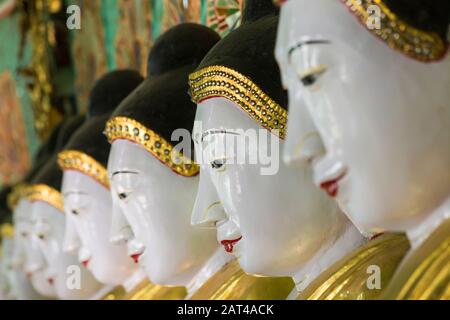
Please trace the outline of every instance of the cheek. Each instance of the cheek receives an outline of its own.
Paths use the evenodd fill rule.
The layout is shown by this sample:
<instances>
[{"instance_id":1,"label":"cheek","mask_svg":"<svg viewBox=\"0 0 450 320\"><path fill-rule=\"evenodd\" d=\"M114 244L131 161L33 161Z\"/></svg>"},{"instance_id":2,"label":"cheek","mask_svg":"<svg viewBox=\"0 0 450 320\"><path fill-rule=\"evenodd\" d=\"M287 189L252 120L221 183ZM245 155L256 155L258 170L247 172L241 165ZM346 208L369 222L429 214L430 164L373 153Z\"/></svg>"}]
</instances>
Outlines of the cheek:
<instances>
[{"instance_id":1,"label":"cheek","mask_svg":"<svg viewBox=\"0 0 450 320\"><path fill-rule=\"evenodd\" d=\"M143 220L144 216L145 210L143 210L141 205L139 201L134 198L126 201L120 201L120 207L126 219L131 226L134 233L137 238L142 234L142 231L147 222Z\"/></svg>"}]
</instances>

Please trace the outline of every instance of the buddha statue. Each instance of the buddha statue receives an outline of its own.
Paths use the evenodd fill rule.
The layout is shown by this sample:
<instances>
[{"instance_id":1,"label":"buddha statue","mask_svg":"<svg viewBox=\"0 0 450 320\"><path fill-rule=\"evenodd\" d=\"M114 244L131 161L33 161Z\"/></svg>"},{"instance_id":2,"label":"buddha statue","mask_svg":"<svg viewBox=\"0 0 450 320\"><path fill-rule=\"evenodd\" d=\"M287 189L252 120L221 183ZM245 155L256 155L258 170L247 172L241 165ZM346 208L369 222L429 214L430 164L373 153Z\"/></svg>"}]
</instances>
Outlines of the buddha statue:
<instances>
[{"instance_id":1,"label":"buddha statue","mask_svg":"<svg viewBox=\"0 0 450 320\"><path fill-rule=\"evenodd\" d=\"M49 283L55 289L56 295L59 299L87 299L94 295L102 286L92 275L87 269L80 264L76 256L65 253L62 249L66 218L64 214L63 197L59 191L61 186L62 173L59 169L56 160L56 155L49 160L49 161L37 174L25 191L25 197L29 204L28 215L31 226L30 235L32 238L37 239L37 243L47 266L47 278Z\"/></svg>"},{"instance_id":2,"label":"buddha statue","mask_svg":"<svg viewBox=\"0 0 450 320\"><path fill-rule=\"evenodd\" d=\"M148 77L138 89L125 99L112 116L106 127L106 133L111 143L108 169L113 197L114 214L112 236L118 242L127 241L129 253L145 270L148 277L154 284L176 286L182 289L178 298L192 299L198 292L206 292L204 299L221 298L217 295L219 289L238 292L246 289L239 286L230 287L226 283L234 274L224 272L224 266L237 267L232 261L233 257L224 252L215 241L213 231L191 227L190 218L198 186L198 167L193 161L191 134L196 106L189 100L187 78L211 47L220 40L219 36L207 28L196 24L181 24L169 30L158 39L149 55L148 64Z\"/></svg>"},{"instance_id":3,"label":"buddha statue","mask_svg":"<svg viewBox=\"0 0 450 320\"><path fill-rule=\"evenodd\" d=\"M37 153L34 165L23 180L23 182L16 185L8 195L8 202L9 208L13 213L13 217L15 229L13 244L13 254L11 262L14 271L18 273L18 279L24 283L31 282L33 287L45 298L52 298L56 297L55 288L51 285L50 280L47 275L47 265L42 253L39 248L36 237L31 236L32 227L30 217L30 202L26 199L25 194L26 187L50 158L53 153L60 149L70 136L71 132L77 128L83 120L82 115L69 118L58 125L52 132L46 142L41 145ZM25 295L21 295L24 299L28 299ZM28 292L25 289L20 292ZM33 299L37 298L35 294Z\"/></svg>"},{"instance_id":4,"label":"buddha statue","mask_svg":"<svg viewBox=\"0 0 450 320\"><path fill-rule=\"evenodd\" d=\"M65 219L64 215L61 211L62 207L62 199L58 190L61 183L61 173L56 163L56 154L85 119L82 115L67 119L60 127L56 138L53 133L47 142L41 147L42 155L37 159L36 164L25 180L25 185L20 194L20 200L15 211L15 226L18 234L23 238L26 250L27 270L34 284L36 278L41 277L46 280L41 282L41 286L44 282L53 292L53 296L62 299L87 299L102 287L84 267L78 264L77 259L61 251ZM70 280L73 285L68 285Z\"/></svg>"},{"instance_id":5,"label":"buddha statue","mask_svg":"<svg viewBox=\"0 0 450 320\"><path fill-rule=\"evenodd\" d=\"M30 281L30 280L22 270L14 268L12 260L14 249L14 226L10 223L4 223L0 225L0 236L1 240L0 257L0 300L42 300L47 298L36 291Z\"/></svg>"},{"instance_id":6,"label":"buddha statue","mask_svg":"<svg viewBox=\"0 0 450 320\"><path fill-rule=\"evenodd\" d=\"M4 187L0 193L0 300L39 300L45 298L35 290L24 272L18 268L14 268L13 264L14 242L14 228L12 224L12 215L10 209L7 204L7 198L13 189L10 187Z\"/></svg>"},{"instance_id":7,"label":"buddha statue","mask_svg":"<svg viewBox=\"0 0 450 320\"><path fill-rule=\"evenodd\" d=\"M182 299L197 289L199 279L206 280L209 274L214 272L228 261L228 257L220 253L211 232L207 230L197 230L190 225L190 214L198 182L198 169L189 156L174 148L171 136L173 131L177 129L189 132L193 125L194 105L189 102L187 79L189 73L202 58L207 51L219 40L219 36L213 31L201 25L187 23L173 27L158 38L149 54L147 77L141 85L121 103L108 121L105 132L111 144L108 166L114 210L112 238L119 242L127 242L129 255L145 270L147 276L152 283L162 286L172 286L177 292L173 298ZM153 299L166 299L166 297L157 296Z\"/></svg>"},{"instance_id":8,"label":"buddha statue","mask_svg":"<svg viewBox=\"0 0 450 320\"><path fill-rule=\"evenodd\" d=\"M12 256L12 246L13 242L12 240L14 232L12 224L2 223L0 226L0 242L1 246L0 251L0 300L14 300L18 299L18 294L17 292L18 286L15 282L15 274L9 259L8 258Z\"/></svg>"},{"instance_id":9,"label":"buddha statue","mask_svg":"<svg viewBox=\"0 0 450 320\"><path fill-rule=\"evenodd\" d=\"M404 234L392 233L377 234L376 230L372 231L361 229L363 233L368 236L371 241L342 258L318 277L299 298L312 299L377 299L386 288L396 269L409 248L409 242ZM310 165L315 157L324 153L325 148L312 118L303 106L303 86L295 70L294 61L302 58L295 53L296 46L300 41L296 32L301 27L297 26L298 20L293 13L301 10L302 6L294 5L292 1L282 8L276 46L276 55L281 69L283 85L289 90L290 120L284 153L284 160L289 166L299 168ZM379 285L374 288L367 285L367 281L372 275L369 271L372 266L378 266L381 271ZM336 192L336 185L332 183L323 185L324 192L331 196Z\"/></svg>"},{"instance_id":10,"label":"buddha statue","mask_svg":"<svg viewBox=\"0 0 450 320\"><path fill-rule=\"evenodd\" d=\"M197 160L200 164L200 183L191 222L200 227L216 227L217 238L227 252L233 253L245 273L257 275L287 277L294 279L295 287L287 299L295 298L318 276L335 262L356 248L364 244L366 240L350 221L338 208L335 203L314 186L311 170L307 168L293 169L281 162L279 156L284 147L288 114L286 94L281 85L279 69L274 56L279 11L268 1L245 1L242 25L217 44L206 56L189 78L192 98L197 105L196 120L199 124L194 128L194 140Z\"/></svg>"},{"instance_id":11,"label":"buddha statue","mask_svg":"<svg viewBox=\"0 0 450 320\"><path fill-rule=\"evenodd\" d=\"M56 298L55 288L51 284L47 275L47 266L43 255L38 245L36 238L32 236L32 225L30 217L31 203L25 197L25 192L26 186L22 185L18 185L13 190L11 197L15 198L16 204L10 201L10 205L13 212L13 218L14 228L12 265L14 269L23 272L36 291L41 295L48 298Z\"/></svg>"},{"instance_id":12,"label":"buddha statue","mask_svg":"<svg viewBox=\"0 0 450 320\"><path fill-rule=\"evenodd\" d=\"M447 267L450 262L449 192L450 184L448 177L450 158L449 140L450 130L450 59L447 53L450 17L450 3L446 1L367 0L359 1L298 0L286 2L283 6L278 36L277 55L282 72L283 83L290 91L290 121L285 159L293 165L310 165L314 173L314 183L335 199L350 219L363 233L404 232L411 245L381 297L391 299L448 299L450 273Z\"/></svg>"},{"instance_id":13,"label":"buddha statue","mask_svg":"<svg viewBox=\"0 0 450 320\"><path fill-rule=\"evenodd\" d=\"M117 299L123 297L124 291L130 291L145 279L145 274L139 270L127 252L126 244L115 245L110 242L110 231L112 220L112 202L108 177L106 167L110 146L103 133L106 122L112 112L125 97L143 81L139 73L131 70L121 70L108 73L98 80L92 89L89 101L87 120L73 135L58 156L58 163L63 172L62 192L64 199L64 210L66 214L66 227L63 251L77 254L81 263L102 283L116 287L113 291L110 287L105 297Z\"/></svg>"}]
</instances>

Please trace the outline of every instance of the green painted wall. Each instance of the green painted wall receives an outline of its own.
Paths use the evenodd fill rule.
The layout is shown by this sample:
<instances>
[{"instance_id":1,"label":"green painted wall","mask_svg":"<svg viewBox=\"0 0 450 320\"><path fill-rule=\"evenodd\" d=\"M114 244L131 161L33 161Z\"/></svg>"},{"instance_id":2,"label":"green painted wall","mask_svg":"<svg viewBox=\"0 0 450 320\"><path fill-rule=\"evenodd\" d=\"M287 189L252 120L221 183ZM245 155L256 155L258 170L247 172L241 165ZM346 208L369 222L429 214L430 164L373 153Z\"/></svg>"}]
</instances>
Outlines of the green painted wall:
<instances>
[{"instance_id":1,"label":"green painted wall","mask_svg":"<svg viewBox=\"0 0 450 320\"><path fill-rule=\"evenodd\" d=\"M118 24L119 19L118 0L103 0L101 4L101 12L102 22L104 30L105 43L107 55L108 70L116 69L115 53L114 42L119 23Z\"/></svg>"},{"instance_id":2,"label":"green painted wall","mask_svg":"<svg viewBox=\"0 0 450 320\"><path fill-rule=\"evenodd\" d=\"M22 111L25 123L27 141L31 155L34 155L40 143L39 139L36 134L33 123L33 115L28 93L26 89L26 84L23 78L19 77L17 73L17 69L22 66L26 66L30 60L30 53L31 51L29 47L25 48L23 57L20 61L19 56L20 33L19 24L19 17L17 13L0 20L0 73L3 73L6 69L10 71L16 81L16 85L17 93L21 101Z\"/></svg>"}]
</instances>

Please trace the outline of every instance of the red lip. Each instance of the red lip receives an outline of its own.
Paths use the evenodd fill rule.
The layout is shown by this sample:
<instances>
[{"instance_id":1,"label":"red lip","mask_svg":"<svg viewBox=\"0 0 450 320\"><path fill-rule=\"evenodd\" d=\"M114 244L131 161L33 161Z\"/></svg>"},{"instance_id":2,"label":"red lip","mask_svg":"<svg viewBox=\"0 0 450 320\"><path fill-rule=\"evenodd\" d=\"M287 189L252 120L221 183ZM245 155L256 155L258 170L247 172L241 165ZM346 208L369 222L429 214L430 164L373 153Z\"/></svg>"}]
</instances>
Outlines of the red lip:
<instances>
[{"instance_id":1,"label":"red lip","mask_svg":"<svg viewBox=\"0 0 450 320\"><path fill-rule=\"evenodd\" d=\"M346 174L345 172L337 178L332 180L326 181L320 184L320 188L326 191L326 192L329 196L334 198L335 197L337 196L339 189L339 182Z\"/></svg>"},{"instance_id":2,"label":"red lip","mask_svg":"<svg viewBox=\"0 0 450 320\"><path fill-rule=\"evenodd\" d=\"M50 285L53 285L54 283L54 279L52 278L48 278L47 280Z\"/></svg>"},{"instance_id":3,"label":"red lip","mask_svg":"<svg viewBox=\"0 0 450 320\"><path fill-rule=\"evenodd\" d=\"M27 272L26 274L29 279L33 278L32 277L32 273L31 272Z\"/></svg>"},{"instance_id":4,"label":"red lip","mask_svg":"<svg viewBox=\"0 0 450 320\"><path fill-rule=\"evenodd\" d=\"M90 260L89 258L88 260L86 260L82 261L83 266L86 268L88 267Z\"/></svg>"},{"instance_id":5,"label":"red lip","mask_svg":"<svg viewBox=\"0 0 450 320\"><path fill-rule=\"evenodd\" d=\"M242 239L242 236L238 238L233 240L222 240L221 243L224 247L226 252L228 253L232 253L233 249L235 244Z\"/></svg>"},{"instance_id":6,"label":"red lip","mask_svg":"<svg viewBox=\"0 0 450 320\"><path fill-rule=\"evenodd\" d=\"M131 257L135 263L138 263L140 258L141 257L143 253L139 253L135 254L132 254Z\"/></svg>"}]
</instances>

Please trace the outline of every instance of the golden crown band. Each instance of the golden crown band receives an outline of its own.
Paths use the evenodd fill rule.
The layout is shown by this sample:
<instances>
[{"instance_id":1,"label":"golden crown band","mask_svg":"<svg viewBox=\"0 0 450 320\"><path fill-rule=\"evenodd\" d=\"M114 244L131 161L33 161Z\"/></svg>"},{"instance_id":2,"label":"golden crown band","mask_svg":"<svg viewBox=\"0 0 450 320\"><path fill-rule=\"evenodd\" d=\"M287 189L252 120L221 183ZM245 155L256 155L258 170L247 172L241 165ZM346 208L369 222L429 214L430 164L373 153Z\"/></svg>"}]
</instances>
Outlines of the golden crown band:
<instances>
[{"instance_id":1,"label":"golden crown band","mask_svg":"<svg viewBox=\"0 0 450 320\"><path fill-rule=\"evenodd\" d=\"M223 97L239 105L251 118L255 120L267 129L283 139L285 138L288 112L279 105L266 94L254 83L249 79L238 72L226 67L220 66L210 66L189 75L189 80L193 102L197 104L204 100L215 97Z\"/></svg>"},{"instance_id":2,"label":"golden crown band","mask_svg":"<svg viewBox=\"0 0 450 320\"><path fill-rule=\"evenodd\" d=\"M118 139L125 139L137 143L143 147L161 162L167 166L176 173L186 177L191 177L197 175L199 172L199 166L190 159L186 157L163 138L153 131L135 120L125 117L115 117L107 122L106 126L105 133L110 143Z\"/></svg>"},{"instance_id":3,"label":"golden crown band","mask_svg":"<svg viewBox=\"0 0 450 320\"><path fill-rule=\"evenodd\" d=\"M12 224L8 223L3 223L5 224L0 225L0 238L2 239L9 238L13 238L14 234L14 228Z\"/></svg>"},{"instance_id":4,"label":"golden crown band","mask_svg":"<svg viewBox=\"0 0 450 320\"><path fill-rule=\"evenodd\" d=\"M107 171L105 167L90 156L82 152L74 150L68 150L58 153L58 164L62 170L75 170L85 174L89 176L97 181L109 190L109 182L108 175Z\"/></svg>"},{"instance_id":5,"label":"golden crown band","mask_svg":"<svg viewBox=\"0 0 450 320\"><path fill-rule=\"evenodd\" d=\"M10 210L13 211L22 197L25 195L25 190L26 192L27 185L23 183L16 185L8 195L7 198L7 203Z\"/></svg>"},{"instance_id":6,"label":"golden crown band","mask_svg":"<svg viewBox=\"0 0 450 320\"><path fill-rule=\"evenodd\" d=\"M62 212L64 212L63 198L61 193L55 189L49 186L42 184L33 185L26 188L26 192L25 196L28 201L33 202L38 201L42 201L47 203L54 207Z\"/></svg>"},{"instance_id":7,"label":"golden crown band","mask_svg":"<svg viewBox=\"0 0 450 320\"><path fill-rule=\"evenodd\" d=\"M436 61L442 59L445 55L447 51L447 46L441 38L435 33L421 31L405 22L395 15L382 0L341 0L359 19L365 26L372 18L373 13L372 8L379 8L380 12L380 28L367 29L383 41L390 47L401 52L414 59L424 62Z\"/></svg>"}]
</instances>

